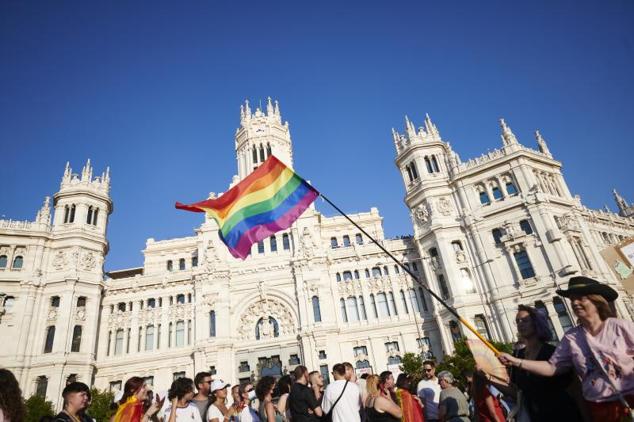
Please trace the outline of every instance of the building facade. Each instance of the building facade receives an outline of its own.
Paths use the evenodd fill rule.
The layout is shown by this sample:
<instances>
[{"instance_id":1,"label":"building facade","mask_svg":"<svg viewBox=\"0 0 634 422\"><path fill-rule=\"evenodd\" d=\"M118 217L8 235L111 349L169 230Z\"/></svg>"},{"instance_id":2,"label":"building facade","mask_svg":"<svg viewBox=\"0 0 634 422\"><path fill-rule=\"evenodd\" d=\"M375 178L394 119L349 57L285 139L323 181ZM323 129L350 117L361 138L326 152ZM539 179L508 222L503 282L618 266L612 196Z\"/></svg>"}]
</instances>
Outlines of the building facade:
<instances>
[{"instance_id":1,"label":"building facade","mask_svg":"<svg viewBox=\"0 0 634 422\"><path fill-rule=\"evenodd\" d=\"M350 360L359 372L397 370L404 353L411 352L439 358L453 350L453 341L465 334L451 314L434 302L425 290L344 217L325 217L312 206L288 229L253 246L251 256L244 261L233 259L219 239L217 223L206 218L193 236L166 240L147 239L142 267L103 273L103 263L109 249L105 230L112 210L109 170L94 178L90 161L75 175L68 164L52 205L47 197L34 222L0 221L0 337L13 340L0 350L0 365L14 371L26 396L39 393L60 406L60 392L68 381L76 379L103 389L120 389L128 376L141 375L158 391L166 390L175 378L206 370L231 383L270 374L279 375L301 364L321 371L327 379L333 363ZM378 209L349 216L418 277L421 283L438 293L485 336L498 341L514 341L514 315L518 304L533 304L545 310L559 339L573 323L570 307L553 292L573 275L584 274L609 282L622 294L616 305L620 316L632 319L632 303L599 253L601 249L634 235L634 223L628 203L615 193L622 214L587 209L569 192L558 162L552 157L543 138L537 133L538 150L523 147L502 120L502 148L463 163L428 116L418 130L407 118L404 134L393 131L397 165L405 184L405 202L411 212L414 235L389 239L384 234ZM265 109L252 112L247 101L241 108L240 126L234 136L238 168L231 184L239 182L272 153L292 168L293 150L288 123L283 123L278 104L269 100Z\"/></svg>"}]
</instances>

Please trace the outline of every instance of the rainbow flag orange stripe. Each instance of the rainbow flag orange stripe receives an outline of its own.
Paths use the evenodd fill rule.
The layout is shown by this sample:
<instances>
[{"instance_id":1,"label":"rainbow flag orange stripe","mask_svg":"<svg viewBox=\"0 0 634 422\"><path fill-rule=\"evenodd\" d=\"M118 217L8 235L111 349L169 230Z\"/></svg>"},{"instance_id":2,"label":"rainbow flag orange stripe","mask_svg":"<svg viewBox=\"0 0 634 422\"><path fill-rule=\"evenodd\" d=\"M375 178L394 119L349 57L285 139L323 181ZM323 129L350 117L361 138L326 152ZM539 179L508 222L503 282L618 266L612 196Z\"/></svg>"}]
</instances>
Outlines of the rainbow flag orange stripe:
<instances>
[{"instance_id":1,"label":"rainbow flag orange stripe","mask_svg":"<svg viewBox=\"0 0 634 422\"><path fill-rule=\"evenodd\" d=\"M252 245L278 231L286 229L299 217L320 193L275 157L271 155L266 161L247 177L220 197L187 205L177 202L175 208L195 212L204 212L218 223L220 228L219 235L234 257L244 259L248 256Z\"/></svg>"}]
</instances>

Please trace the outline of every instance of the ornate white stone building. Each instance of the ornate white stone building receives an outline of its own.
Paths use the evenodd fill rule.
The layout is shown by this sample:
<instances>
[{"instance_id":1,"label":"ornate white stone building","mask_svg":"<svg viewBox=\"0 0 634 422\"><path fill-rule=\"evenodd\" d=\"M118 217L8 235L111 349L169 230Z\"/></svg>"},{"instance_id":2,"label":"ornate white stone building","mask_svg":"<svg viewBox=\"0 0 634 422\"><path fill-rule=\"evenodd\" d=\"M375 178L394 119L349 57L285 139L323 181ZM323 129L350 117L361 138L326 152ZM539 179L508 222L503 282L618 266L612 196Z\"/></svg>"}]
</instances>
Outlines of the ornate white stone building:
<instances>
[{"instance_id":1,"label":"ornate white stone building","mask_svg":"<svg viewBox=\"0 0 634 422\"><path fill-rule=\"evenodd\" d=\"M158 390L165 390L174 379L208 369L229 383L266 374L278 375L300 363L327 374L335 362L352 361L360 371L396 369L404 352L422 353L439 357L453 349L453 341L462 331L450 314L432 301L429 295L343 217L326 217L311 206L290 229L253 246L252 255L244 262L231 257L219 239L214 220L204 220L193 236L159 241L147 239L143 267L103 273L103 261L108 252L106 229L111 210L109 170L95 178L89 161L78 176L67 166L52 207L47 197L34 222L0 221L0 337L6 341L0 351L0 365L14 371L26 395L42 394L59 406L61 391L68 380L77 379L103 389L117 389L132 375L144 376ZM411 210L414 236L385 239L378 209L350 216L488 337L502 341L514 340L514 312L519 303L535 304L546 309L558 338L573 324L568 304L558 299L553 291L573 274L587 274L611 283L622 293L616 307L621 316L632 318L631 302L598 252L605 246L634 235L631 207L619 196L621 214L587 209L569 191L557 161L552 157L543 138L537 133L538 151L522 146L502 120L502 148L463 163L428 117L418 130L407 118L405 134L393 133L397 166L402 173L406 190L405 202ZM235 136L238 170L233 183L240 181L272 153L292 167L293 152L288 123L282 122L278 105L269 101L265 110L251 111L247 102L241 109L241 121Z\"/></svg>"}]
</instances>

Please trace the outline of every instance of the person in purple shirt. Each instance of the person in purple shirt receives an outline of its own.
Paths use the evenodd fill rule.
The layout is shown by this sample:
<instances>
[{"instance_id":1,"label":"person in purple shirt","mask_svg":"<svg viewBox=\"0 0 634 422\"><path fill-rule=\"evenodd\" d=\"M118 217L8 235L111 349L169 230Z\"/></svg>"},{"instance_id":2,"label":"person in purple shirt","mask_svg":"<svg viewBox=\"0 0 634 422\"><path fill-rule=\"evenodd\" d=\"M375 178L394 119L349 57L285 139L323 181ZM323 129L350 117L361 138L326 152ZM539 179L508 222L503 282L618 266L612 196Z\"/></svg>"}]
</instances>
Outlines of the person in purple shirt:
<instances>
[{"instance_id":1,"label":"person in purple shirt","mask_svg":"<svg viewBox=\"0 0 634 422\"><path fill-rule=\"evenodd\" d=\"M548 361L537 361L518 358L502 352L498 357L503 364L543 376L551 376L574 368L582 383L583 396L588 406L593 421L608 422L617 422L630 413L634 402L634 322L616 318L611 303L618 297L618 293L609 286L587 277L571 277L567 290L557 290L558 294L570 299L573 311L581 324L568 331Z\"/></svg>"}]
</instances>

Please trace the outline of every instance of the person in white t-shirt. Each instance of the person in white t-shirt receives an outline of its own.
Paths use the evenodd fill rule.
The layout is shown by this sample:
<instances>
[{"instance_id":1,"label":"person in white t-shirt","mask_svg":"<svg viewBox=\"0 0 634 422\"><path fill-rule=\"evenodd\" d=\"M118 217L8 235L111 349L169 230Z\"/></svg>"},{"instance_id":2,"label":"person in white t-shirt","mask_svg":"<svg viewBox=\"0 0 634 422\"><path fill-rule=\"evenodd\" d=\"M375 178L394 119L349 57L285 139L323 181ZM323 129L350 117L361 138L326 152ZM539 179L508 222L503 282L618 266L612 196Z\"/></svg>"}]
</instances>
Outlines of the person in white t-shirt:
<instances>
[{"instance_id":1,"label":"person in white t-shirt","mask_svg":"<svg viewBox=\"0 0 634 422\"><path fill-rule=\"evenodd\" d=\"M434 422L439 420L439 405L441 388L435 375L435 362L428 360L423 363L423 379L417 384L417 393L422 403L426 422Z\"/></svg>"},{"instance_id":2,"label":"person in white t-shirt","mask_svg":"<svg viewBox=\"0 0 634 422\"><path fill-rule=\"evenodd\" d=\"M346 378L346 368L344 364L336 364L333 368L333 374L335 381L328 385L323 395L322 408L324 415L332 411L332 422L360 422L360 414L361 402L359 389L355 382L349 382ZM341 395L341 399L337 400Z\"/></svg>"},{"instance_id":3,"label":"person in white t-shirt","mask_svg":"<svg viewBox=\"0 0 634 422\"><path fill-rule=\"evenodd\" d=\"M174 381L171 386L168 395L170 403L165 409L163 416L163 422L202 422L199 409L191 402L195 394L194 391L194 385L192 380L188 378L179 378Z\"/></svg>"}]
</instances>

